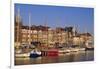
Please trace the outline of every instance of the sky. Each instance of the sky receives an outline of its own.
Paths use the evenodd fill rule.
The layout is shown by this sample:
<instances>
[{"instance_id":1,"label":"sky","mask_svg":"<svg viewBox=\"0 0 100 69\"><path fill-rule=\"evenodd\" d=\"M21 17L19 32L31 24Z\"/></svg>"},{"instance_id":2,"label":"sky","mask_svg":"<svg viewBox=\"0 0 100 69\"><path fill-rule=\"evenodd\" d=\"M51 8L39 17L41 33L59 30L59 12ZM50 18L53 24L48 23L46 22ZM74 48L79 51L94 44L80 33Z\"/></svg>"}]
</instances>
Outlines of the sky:
<instances>
[{"instance_id":1,"label":"sky","mask_svg":"<svg viewBox=\"0 0 100 69\"><path fill-rule=\"evenodd\" d=\"M28 25L29 23L29 14L31 14L31 24L34 25L45 25L45 22L49 27L53 28L57 27L61 27L72 26L77 27L78 31L81 32L88 32L92 34L94 34L94 9L92 8L76 7L62 6L56 6L46 5L42 5L26 4L15 4L15 10L14 8L15 14L15 15L18 14L18 7L20 10L20 14L23 24L24 25Z\"/></svg>"}]
</instances>

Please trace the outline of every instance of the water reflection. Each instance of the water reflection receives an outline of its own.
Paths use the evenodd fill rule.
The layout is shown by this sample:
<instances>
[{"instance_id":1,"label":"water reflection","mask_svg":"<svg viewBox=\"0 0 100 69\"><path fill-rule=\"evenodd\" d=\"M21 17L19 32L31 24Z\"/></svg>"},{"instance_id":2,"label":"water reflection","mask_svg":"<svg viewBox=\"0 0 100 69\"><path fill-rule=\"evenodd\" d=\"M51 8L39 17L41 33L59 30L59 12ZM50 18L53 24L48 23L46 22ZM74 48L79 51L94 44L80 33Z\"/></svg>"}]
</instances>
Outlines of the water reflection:
<instances>
[{"instance_id":1,"label":"water reflection","mask_svg":"<svg viewBox=\"0 0 100 69\"><path fill-rule=\"evenodd\" d=\"M57 57L47 57L49 56L35 58L15 58L15 65L21 65L34 64L39 64L50 63L54 63L65 62L69 62L82 61L90 61L94 60L94 51L83 51L81 52L77 52L64 55L60 55L59 57L55 56Z\"/></svg>"}]
</instances>

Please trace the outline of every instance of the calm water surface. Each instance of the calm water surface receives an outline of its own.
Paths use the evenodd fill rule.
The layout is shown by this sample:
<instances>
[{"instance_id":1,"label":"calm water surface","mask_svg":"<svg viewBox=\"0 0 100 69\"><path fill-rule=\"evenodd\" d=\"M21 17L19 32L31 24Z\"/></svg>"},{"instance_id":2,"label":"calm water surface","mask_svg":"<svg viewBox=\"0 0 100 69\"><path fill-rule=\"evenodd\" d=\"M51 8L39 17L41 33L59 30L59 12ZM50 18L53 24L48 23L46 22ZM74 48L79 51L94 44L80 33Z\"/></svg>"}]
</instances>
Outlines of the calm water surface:
<instances>
[{"instance_id":1,"label":"calm water surface","mask_svg":"<svg viewBox=\"0 0 100 69\"><path fill-rule=\"evenodd\" d=\"M94 51L83 51L81 52L70 53L69 55L69 53L65 55L61 55L56 57L47 57L47 56L35 58L15 58L15 65L22 65L35 64L41 64L50 63L54 63L67 62L73 62L86 61L93 61L94 59Z\"/></svg>"}]
</instances>

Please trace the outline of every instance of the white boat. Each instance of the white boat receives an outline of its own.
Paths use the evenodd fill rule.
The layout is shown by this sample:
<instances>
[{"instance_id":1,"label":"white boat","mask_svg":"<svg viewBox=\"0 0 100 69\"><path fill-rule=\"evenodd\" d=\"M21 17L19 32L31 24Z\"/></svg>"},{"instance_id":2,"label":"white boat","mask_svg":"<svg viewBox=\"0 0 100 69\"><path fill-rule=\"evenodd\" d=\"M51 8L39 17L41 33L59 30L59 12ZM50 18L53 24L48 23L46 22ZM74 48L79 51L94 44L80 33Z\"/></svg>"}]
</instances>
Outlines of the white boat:
<instances>
[{"instance_id":1,"label":"white boat","mask_svg":"<svg viewBox=\"0 0 100 69\"><path fill-rule=\"evenodd\" d=\"M70 49L59 49L58 53L59 51L59 55L60 54L70 53Z\"/></svg>"},{"instance_id":2,"label":"white boat","mask_svg":"<svg viewBox=\"0 0 100 69\"><path fill-rule=\"evenodd\" d=\"M85 51L85 48L79 48L79 51Z\"/></svg>"},{"instance_id":3,"label":"white boat","mask_svg":"<svg viewBox=\"0 0 100 69\"><path fill-rule=\"evenodd\" d=\"M30 56L30 53L16 53L15 56L17 58L26 58Z\"/></svg>"},{"instance_id":4,"label":"white boat","mask_svg":"<svg viewBox=\"0 0 100 69\"><path fill-rule=\"evenodd\" d=\"M70 48L70 51L73 52L78 52L79 50L79 48Z\"/></svg>"}]
</instances>

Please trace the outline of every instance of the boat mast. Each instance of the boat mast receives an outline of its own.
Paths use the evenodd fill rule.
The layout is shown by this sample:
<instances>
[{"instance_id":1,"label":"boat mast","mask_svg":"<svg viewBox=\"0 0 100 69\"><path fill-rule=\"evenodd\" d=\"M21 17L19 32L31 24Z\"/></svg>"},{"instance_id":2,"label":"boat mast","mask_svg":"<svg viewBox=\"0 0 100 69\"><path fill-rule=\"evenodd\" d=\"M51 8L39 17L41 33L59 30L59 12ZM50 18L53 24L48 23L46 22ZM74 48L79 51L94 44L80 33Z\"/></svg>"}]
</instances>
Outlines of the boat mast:
<instances>
[{"instance_id":1,"label":"boat mast","mask_svg":"<svg viewBox=\"0 0 100 69\"><path fill-rule=\"evenodd\" d=\"M45 18L45 24L46 30L47 40L46 44L47 42L47 48L48 46L48 33L47 22L47 18Z\"/></svg>"},{"instance_id":2,"label":"boat mast","mask_svg":"<svg viewBox=\"0 0 100 69\"><path fill-rule=\"evenodd\" d=\"M29 46L31 43L31 14L29 12Z\"/></svg>"},{"instance_id":3,"label":"boat mast","mask_svg":"<svg viewBox=\"0 0 100 69\"><path fill-rule=\"evenodd\" d=\"M17 32L17 46L19 46L19 27L20 19L19 21L20 17L20 9L18 7L18 17L17 22L18 20Z\"/></svg>"},{"instance_id":4,"label":"boat mast","mask_svg":"<svg viewBox=\"0 0 100 69\"><path fill-rule=\"evenodd\" d=\"M68 44L68 35L67 24L65 27L65 35L66 33L65 38L65 43L67 44L66 47Z\"/></svg>"},{"instance_id":5,"label":"boat mast","mask_svg":"<svg viewBox=\"0 0 100 69\"><path fill-rule=\"evenodd\" d=\"M85 40L87 43L87 31L85 27L85 29L86 38Z\"/></svg>"},{"instance_id":6,"label":"boat mast","mask_svg":"<svg viewBox=\"0 0 100 69\"><path fill-rule=\"evenodd\" d=\"M78 33L78 31L81 31L78 29L79 25L77 25L77 27L76 27L76 32L75 33L77 32ZM81 41L80 41L80 36L79 36L79 48L81 47ZM79 34L80 35L80 34Z\"/></svg>"},{"instance_id":7,"label":"boat mast","mask_svg":"<svg viewBox=\"0 0 100 69\"><path fill-rule=\"evenodd\" d=\"M57 40L58 46L57 47L61 46L60 45L60 41L59 37L60 39L59 33L60 35L59 31L60 33L59 21L57 18L58 22L57 20L58 26L58 30L56 32L57 38L58 42Z\"/></svg>"},{"instance_id":8,"label":"boat mast","mask_svg":"<svg viewBox=\"0 0 100 69\"><path fill-rule=\"evenodd\" d=\"M86 34L85 41L85 47L89 46L88 45L87 38L87 31L85 27L85 33L83 34Z\"/></svg>"},{"instance_id":9,"label":"boat mast","mask_svg":"<svg viewBox=\"0 0 100 69\"><path fill-rule=\"evenodd\" d=\"M76 26L74 24L73 33L73 37L77 36L76 35Z\"/></svg>"}]
</instances>

